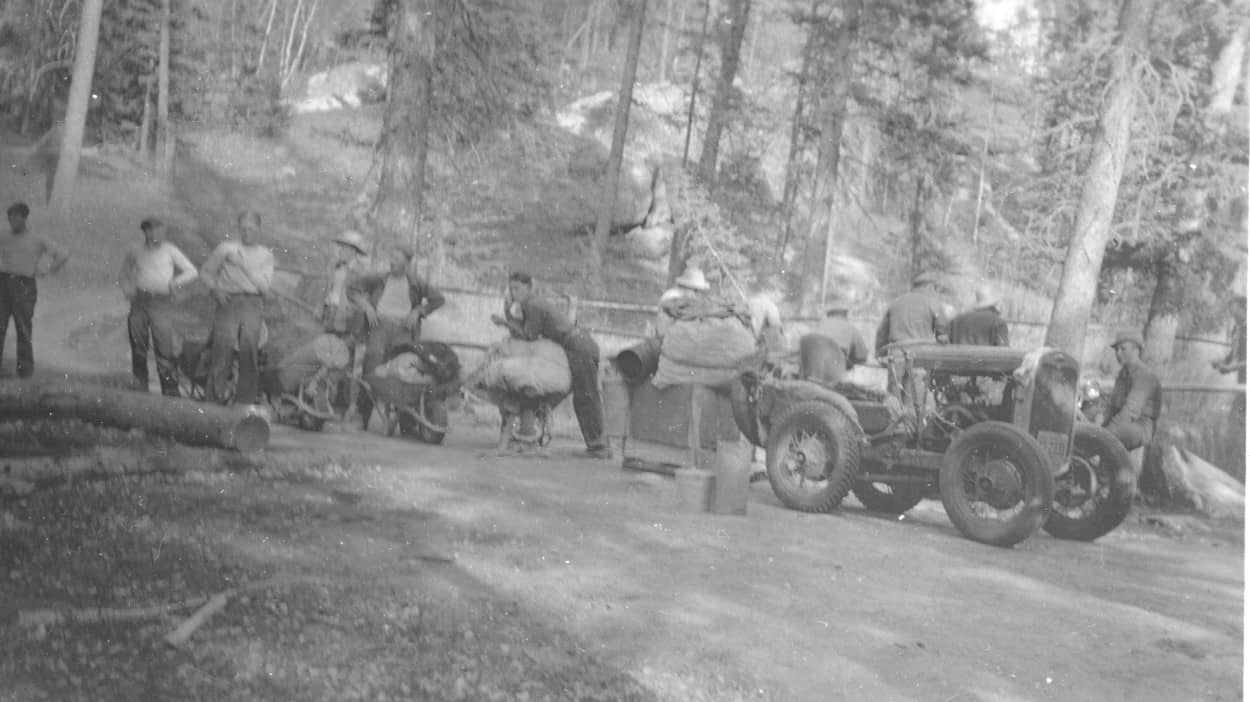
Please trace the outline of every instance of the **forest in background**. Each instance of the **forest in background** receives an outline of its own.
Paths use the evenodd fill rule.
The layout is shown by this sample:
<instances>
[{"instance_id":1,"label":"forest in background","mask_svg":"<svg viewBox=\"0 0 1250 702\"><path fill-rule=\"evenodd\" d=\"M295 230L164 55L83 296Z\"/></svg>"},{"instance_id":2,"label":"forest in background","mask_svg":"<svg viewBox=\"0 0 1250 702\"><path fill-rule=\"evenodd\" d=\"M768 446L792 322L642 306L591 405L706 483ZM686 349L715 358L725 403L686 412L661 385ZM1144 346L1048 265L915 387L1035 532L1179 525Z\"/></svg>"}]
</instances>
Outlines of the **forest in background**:
<instances>
[{"instance_id":1,"label":"forest in background","mask_svg":"<svg viewBox=\"0 0 1250 702\"><path fill-rule=\"evenodd\" d=\"M65 112L83 11L100 13L88 118L88 140L127 144L157 168L168 168L179 131L222 126L280 139L289 116L283 100L299 93L309 73L358 59L389 65L390 81L373 178L364 186L378 233L396 237L420 230L424 249L438 248L442 230L422 223L457 216L445 210L448 163L500 140L543 142L555 112L578 97L644 83L674 83L691 107L673 128L685 134L684 151L664 166L683 197L673 197L674 266L689 256L756 289L780 285L809 309L826 294L846 292L857 262L867 262L874 284L857 303L880 303L919 271L939 271L954 283L991 279L1010 289L1018 313L1045 320L1052 299L1095 299L1093 318L1111 325L1144 325L1155 362L1165 363L1176 335L1218 332L1229 319L1223 304L1234 290L1244 293L1247 152L1246 57L1250 7L1237 0L1059 0L1022 4L994 29L982 20L995 3L966 0L361 0L334 3L311 0L8 0L0 11L0 108L14 130L37 137ZM1101 259L1086 280L1069 281L1063 273L1075 236L1090 234ZM608 228L600 222L589 255L600 262ZM586 285L594 285L600 263L591 260ZM1123 138L1109 138L1112 122L1123 126ZM1087 310L1066 324L1083 329ZM1064 286L1089 288L1063 298ZM1099 152L1110 143L1120 155Z\"/></svg>"}]
</instances>

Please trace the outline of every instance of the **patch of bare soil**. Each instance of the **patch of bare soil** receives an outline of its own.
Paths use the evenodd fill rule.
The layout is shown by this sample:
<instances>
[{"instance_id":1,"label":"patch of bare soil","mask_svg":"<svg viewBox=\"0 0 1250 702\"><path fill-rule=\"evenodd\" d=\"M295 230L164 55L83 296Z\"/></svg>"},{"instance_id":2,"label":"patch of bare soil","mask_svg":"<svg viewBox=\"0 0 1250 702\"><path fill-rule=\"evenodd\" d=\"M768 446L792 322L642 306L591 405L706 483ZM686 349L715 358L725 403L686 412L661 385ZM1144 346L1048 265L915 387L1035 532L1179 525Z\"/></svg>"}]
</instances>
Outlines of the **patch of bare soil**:
<instances>
[{"instance_id":1,"label":"patch of bare soil","mask_svg":"<svg viewBox=\"0 0 1250 702\"><path fill-rule=\"evenodd\" d=\"M600 661L585 644L463 570L447 550L457 530L437 515L409 509L378 509L353 488L355 469L334 460L309 461L306 457L255 464L234 472L193 471L174 478L120 479L40 492L24 500L0 503L0 700L654 700L639 682ZM18 624L38 610L95 612L97 608L132 609L201 599L235 589L235 595L182 646L170 646L164 639L194 607L132 621Z\"/></svg>"}]
</instances>

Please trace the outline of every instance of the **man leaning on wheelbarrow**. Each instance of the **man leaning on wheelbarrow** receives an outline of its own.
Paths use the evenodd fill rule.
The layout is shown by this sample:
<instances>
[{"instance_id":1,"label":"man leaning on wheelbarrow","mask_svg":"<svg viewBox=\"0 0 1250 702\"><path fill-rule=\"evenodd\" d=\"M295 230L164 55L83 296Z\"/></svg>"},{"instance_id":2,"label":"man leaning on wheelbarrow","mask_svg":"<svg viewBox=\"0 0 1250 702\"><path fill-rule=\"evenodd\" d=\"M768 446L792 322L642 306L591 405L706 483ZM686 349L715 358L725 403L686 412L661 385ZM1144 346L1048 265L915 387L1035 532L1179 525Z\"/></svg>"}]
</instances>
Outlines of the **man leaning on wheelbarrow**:
<instances>
[{"instance_id":1,"label":"man leaning on wheelbarrow","mask_svg":"<svg viewBox=\"0 0 1250 702\"><path fill-rule=\"evenodd\" d=\"M347 231L334 239L341 248L340 265L344 268L343 297L347 310L345 329L350 343L365 344L361 374L367 378L381 365L387 351L395 345L419 341L422 320L445 304L445 296L416 273L413 249L398 244L386 253L386 261L380 264L373 262L368 255L369 243L359 232ZM373 408L373 399L363 392L357 395L356 407L362 419L362 428L367 429Z\"/></svg>"}]
</instances>

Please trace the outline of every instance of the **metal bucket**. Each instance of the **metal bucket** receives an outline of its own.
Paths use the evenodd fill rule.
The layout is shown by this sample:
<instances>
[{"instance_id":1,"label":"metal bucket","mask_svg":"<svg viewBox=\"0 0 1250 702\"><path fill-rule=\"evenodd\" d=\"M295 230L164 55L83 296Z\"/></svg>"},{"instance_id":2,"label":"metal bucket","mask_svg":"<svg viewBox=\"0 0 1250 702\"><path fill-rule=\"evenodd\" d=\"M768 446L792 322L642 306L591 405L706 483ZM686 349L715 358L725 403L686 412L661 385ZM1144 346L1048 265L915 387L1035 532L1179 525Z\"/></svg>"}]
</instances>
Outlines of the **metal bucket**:
<instances>
[{"instance_id":1,"label":"metal bucket","mask_svg":"<svg viewBox=\"0 0 1250 702\"><path fill-rule=\"evenodd\" d=\"M692 468L683 468L675 471L674 475L677 485L679 510L686 513L703 513L708 511L711 499L713 476L709 471Z\"/></svg>"},{"instance_id":2,"label":"metal bucket","mask_svg":"<svg viewBox=\"0 0 1250 702\"><path fill-rule=\"evenodd\" d=\"M657 338L652 338L622 351L617 356L617 365L623 377L630 383L639 383L654 375L658 368L660 356L661 340Z\"/></svg>"}]
</instances>

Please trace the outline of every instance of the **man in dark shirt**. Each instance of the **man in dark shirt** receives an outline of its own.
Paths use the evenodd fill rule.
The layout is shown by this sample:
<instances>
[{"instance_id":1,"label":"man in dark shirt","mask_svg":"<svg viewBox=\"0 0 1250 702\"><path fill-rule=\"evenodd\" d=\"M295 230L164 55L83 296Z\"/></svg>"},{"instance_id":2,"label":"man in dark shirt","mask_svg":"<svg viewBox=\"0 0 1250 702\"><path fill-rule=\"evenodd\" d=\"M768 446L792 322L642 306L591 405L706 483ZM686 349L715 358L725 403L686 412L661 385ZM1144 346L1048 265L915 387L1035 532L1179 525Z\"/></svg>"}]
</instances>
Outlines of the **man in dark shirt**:
<instances>
[{"instance_id":1,"label":"man in dark shirt","mask_svg":"<svg viewBox=\"0 0 1250 702\"><path fill-rule=\"evenodd\" d=\"M936 279L928 274L920 274L912 281L912 290L899 297L889 306L876 334L875 344L878 357L888 357L890 370L888 385L891 393L900 392L905 409L914 410L915 398L922 397L928 374L923 369L907 369L899 352L905 346L921 343L948 343L948 322L945 308L938 296Z\"/></svg>"},{"instance_id":2,"label":"man in dark shirt","mask_svg":"<svg viewBox=\"0 0 1250 702\"><path fill-rule=\"evenodd\" d=\"M1008 327L999 310L1000 300L989 288L983 287L976 292L976 303L973 309L957 316L950 322L950 340L951 344L993 346L1009 346Z\"/></svg>"},{"instance_id":3,"label":"man in dark shirt","mask_svg":"<svg viewBox=\"0 0 1250 702\"><path fill-rule=\"evenodd\" d=\"M944 308L938 296L936 280L931 276L922 273L913 280L912 290L895 299L889 306L876 334L876 349L878 356L884 355L887 346L914 343L948 343L948 322Z\"/></svg>"},{"instance_id":4,"label":"man in dark shirt","mask_svg":"<svg viewBox=\"0 0 1250 702\"><path fill-rule=\"evenodd\" d=\"M590 456L597 458L612 458L611 445L605 435L604 412L599 381L600 349L588 332L577 327L549 301L532 294L532 279L530 275L518 272L511 275L509 281L509 292L514 303L519 304L522 319L519 325L499 315L492 315L492 321L526 340L548 339L560 345L565 351L570 367L574 410Z\"/></svg>"},{"instance_id":5,"label":"man in dark shirt","mask_svg":"<svg viewBox=\"0 0 1250 702\"><path fill-rule=\"evenodd\" d=\"M1156 422L1162 409L1162 392L1158 377L1140 358L1145 345L1142 335L1134 330L1118 333L1112 346L1117 360L1121 365L1108 406L1108 417L1104 424L1123 444L1130 451L1146 444L1152 439Z\"/></svg>"}]
</instances>

